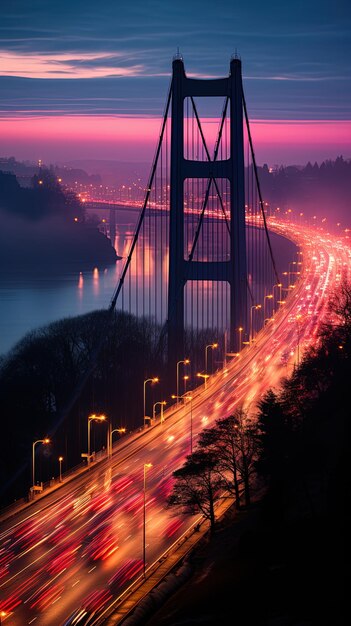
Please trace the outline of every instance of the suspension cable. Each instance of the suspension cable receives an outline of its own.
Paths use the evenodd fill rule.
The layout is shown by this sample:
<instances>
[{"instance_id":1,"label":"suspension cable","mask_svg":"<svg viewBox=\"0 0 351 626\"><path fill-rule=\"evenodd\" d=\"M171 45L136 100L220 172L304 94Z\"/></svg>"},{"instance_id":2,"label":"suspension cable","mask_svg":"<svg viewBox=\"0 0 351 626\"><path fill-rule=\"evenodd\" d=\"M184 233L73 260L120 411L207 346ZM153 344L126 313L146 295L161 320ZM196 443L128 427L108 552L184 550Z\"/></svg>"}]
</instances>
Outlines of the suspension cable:
<instances>
[{"instance_id":1,"label":"suspension cable","mask_svg":"<svg viewBox=\"0 0 351 626\"><path fill-rule=\"evenodd\" d=\"M257 167L256 162L251 134L248 116L245 98L243 88L242 90L242 98L244 110L247 129L251 152L254 169L257 188L259 196L259 201L263 218L264 226L268 243L270 254L271 259L273 267L277 282L278 284L280 281L276 266L274 258L268 229L266 219L261 191L258 175Z\"/></svg>"},{"instance_id":2,"label":"suspension cable","mask_svg":"<svg viewBox=\"0 0 351 626\"><path fill-rule=\"evenodd\" d=\"M172 79L170 86L161 129L159 140L155 154L152 168L148 183L146 194L143 206L141 211L131 247L125 264L117 287L110 303L109 310L113 310L115 308L118 297L123 285L127 271L132 259L132 255L136 245L143 222L152 187L162 143L164 133L167 121L169 107L171 99L172 89Z\"/></svg>"}]
</instances>

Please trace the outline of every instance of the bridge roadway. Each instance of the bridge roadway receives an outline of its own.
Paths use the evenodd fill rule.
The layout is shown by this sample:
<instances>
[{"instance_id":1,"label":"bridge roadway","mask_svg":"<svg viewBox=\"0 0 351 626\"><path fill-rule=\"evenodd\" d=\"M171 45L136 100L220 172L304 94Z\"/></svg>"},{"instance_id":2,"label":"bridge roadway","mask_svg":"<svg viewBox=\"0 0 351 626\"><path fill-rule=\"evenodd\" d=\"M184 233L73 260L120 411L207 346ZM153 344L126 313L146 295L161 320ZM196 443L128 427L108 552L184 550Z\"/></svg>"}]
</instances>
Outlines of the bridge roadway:
<instances>
[{"instance_id":1,"label":"bridge roadway","mask_svg":"<svg viewBox=\"0 0 351 626\"><path fill-rule=\"evenodd\" d=\"M37 626L60 626L77 607L93 605L108 614L110 605L118 606L118 599L131 583L142 576L143 536L143 514L145 510L146 552L147 577L160 556L199 520L199 516L183 516L165 508L165 499L171 488L173 470L180 466L190 450L190 436L192 431L194 446L198 432L213 423L216 418L227 416L241 403L255 414L257 401L268 388L278 387L280 379L291 372L297 357L297 336L300 354L315 341L318 327L328 316L327 301L329 293L341 282L343 274L350 280L351 254L349 243L322 232L295 225L292 236L302 252L303 271L285 304L257 336L252 346L247 346L222 369L208 379L205 390L203 386L192 392L192 399L177 409L173 407L164 412L165 421L126 435L115 444L112 458L104 459L64 481L58 488L50 490L36 501L7 519L3 515L0 530L0 608L7 613L2 622L8 626L22 626L33 623ZM271 221L270 228L291 238L292 226ZM143 504L143 475L145 463L153 463L146 471L145 509ZM301 315L298 331L296 315Z\"/></svg>"}]
</instances>

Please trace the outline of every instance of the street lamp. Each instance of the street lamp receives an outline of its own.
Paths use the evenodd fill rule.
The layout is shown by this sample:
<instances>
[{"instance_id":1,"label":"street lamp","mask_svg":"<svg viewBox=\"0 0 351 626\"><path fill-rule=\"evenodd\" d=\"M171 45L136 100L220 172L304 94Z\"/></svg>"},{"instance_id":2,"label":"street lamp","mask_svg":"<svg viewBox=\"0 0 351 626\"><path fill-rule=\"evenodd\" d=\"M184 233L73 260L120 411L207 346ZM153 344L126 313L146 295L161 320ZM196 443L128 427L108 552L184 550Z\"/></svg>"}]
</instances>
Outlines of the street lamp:
<instances>
[{"instance_id":1,"label":"street lamp","mask_svg":"<svg viewBox=\"0 0 351 626\"><path fill-rule=\"evenodd\" d=\"M299 367L300 353L300 324L301 314L297 314L299 315L296 315L297 329L297 367Z\"/></svg>"},{"instance_id":2,"label":"street lamp","mask_svg":"<svg viewBox=\"0 0 351 626\"><path fill-rule=\"evenodd\" d=\"M192 404L193 396L191 395L185 395L185 393L182 397L186 400L189 400L190 402L190 452L192 455L193 447L193 431L192 412Z\"/></svg>"},{"instance_id":3,"label":"street lamp","mask_svg":"<svg viewBox=\"0 0 351 626\"><path fill-rule=\"evenodd\" d=\"M214 349L218 347L218 343L214 343L206 346L205 351L205 371L207 374L207 352L209 348L210 348Z\"/></svg>"},{"instance_id":4,"label":"street lamp","mask_svg":"<svg viewBox=\"0 0 351 626\"><path fill-rule=\"evenodd\" d=\"M144 426L145 428L146 416L146 386L147 382L155 383L160 381L158 377L153 377L155 378L149 378L144 381L143 392L143 399L144 419Z\"/></svg>"},{"instance_id":5,"label":"street lamp","mask_svg":"<svg viewBox=\"0 0 351 626\"><path fill-rule=\"evenodd\" d=\"M267 318L266 311L266 301L267 299L271 299L273 298L273 294L269 294L269 295L264 296L264 326Z\"/></svg>"},{"instance_id":6,"label":"street lamp","mask_svg":"<svg viewBox=\"0 0 351 626\"><path fill-rule=\"evenodd\" d=\"M117 428L110 430L109 435L109 455L112 456L112 437L113 433L117 432L120 434L122 434L126 432L126 428L122 427L124 428Z\"/></svg>"},{"instance_id":7,"label":"street lamp","mask_svg":"<svg viewBox=\"0 0 351 626\"><path fill-rule=\"evenodd\" d=\"M190 363L190 361L189 359L185 359L177 362L177 366L176 370L177 378L176 377L177 383L177 395L179 395L179 365L183 363L185 365ZM177 403L178 405L178 401L177 399Z\"/></svg>"},{"instance_id":8,"label":"street lamp","mask_svg":"<svg viewBox=\"0 0 351 626\"><path fill-rule=\"evenodd\" d=\"M197 377L199 377L204 378L205 386L205 391L207 387L207 380L209 377L209 375L207 374L197 373Z\"/></svg>"},{"instance_id":9,"label":"street lamp","mask_svg":"<svg viewBox=\"0 0 351 626\"><path fill-rule=\"evenodd\" d=\"M288 278L288 285L287 290L290 286L290 272L286 271L282 272L283 277L284 276L287 276ZM285 288L284 290L286 290Z\"/></svg>"},{"instance_id":10,"label":"street lamp","mask_svg":"<svg viewBox=\"0 0 351 626\"><path fill-rule=\"evenodd\" d=\"M290 270L290 266L293 265L301 265L302 263L298 261L293 261L289 262L289 288L290 286L291 281L290 278L291 274L300 275L300 271L294 271Z\"/></svg>"},{"instance_id":11,"label":"street lamp","mask_svg":"<svg viewBox=\"0 0 351 626\"><path fill-rule=\"evenodd\" d=\"M242 331L244 330L243 327L240 326L238 329L239 335L239 352L241 352L242 348Z\"/></svg>"},{"instance_id":12,"label":"street lamp","mask_svg":"<svg viewBox=\"0 0 351 626\"><path fill-rule=\"evenodd\" d=\"M106 416L103 414L99 415L93 414L89 416L88 417L87 433L88 443L88 454L87 461L89 466L90 462L90 425L92 421L97 421L101 423L102 422L106 420Z\"/></svg>"},{"instance_id":13,"label":"street lamp","mask_svg":"<svg viewBox=\"0 0 351 626\"><path fill-rule=\"evenodd\" d=\"M172 399L176 399L177 403L177 407L178 405L178 400L184 399L183 398L183 396L179 396L175 394L172 394L171 397Z\"/></svg>"},{"instance_id":14,"label":"street lamp","mask_svg":"<svg viewBox=\"0 0 351 626\"><path fill-rule=\"evenodd\" d=\"M153 404L153 419L155 420L156 415L155 412L156 406L159 405L161 406L160 419L161 424L164 421L163 416L163 407L167 404L166 401L160 401Z\"/></svg>"},{"instance_id":15,"label":"street lamp","mask_svg":"<svg viewBox=\"0 0 351 626\"><path fill-rule=\"evenodd\" d=\"M253 339L253 310L258 310L262 308L262 304L259 304L251 306L250 311L250 331L249 342L251 345L251 343Z\"/></svg>"},{"instance_id":16,"label":"street lamp","mask_svg":"<svg viewBox=\"0 0 351 626\"><path fill-rule=\"evenodd\" d=\"M279 303L282 301L282 283L278 283L273 285L273 297L275 294L274 290L277 286L279 289L279 300L276 302ZM275 307L276 301L275 303L275 298L273 298L273 312L275 312Z\"/></svg>"},{"instance_id":17,"label":"street lamp","mask_svg":"<svg viewBox=\"0 0 351 626\"><path fill-rule=\"evenodd\" d=\"M62 464L63 458L61 455L58 459L59 463L59 482L62 482Z\"/></svg>"},{"instance_id":18,"label":"street lamp","mask_svg":"<svg viewBox=\"0 0 351 626\"><path fill-rule=\"evenodd\" d=\"M46 438L44 439L36 440L32 445L32 479L33 489L35 486L35 446L40 443L42 443L46 444L50 443L50 439Z\"/></svg>"},{"instance_id":19,"label":"street lamp","mask_svg":"<svg viewBox=\"0 0 351 626\"><path fill-rule=\"evenodd\" d=\"M152 463L144 463L144 471L143 494L143 575L145 579L146 561L146 471L147 469L152 467Z\"/></svg>"},{"instance_id":20,"label":"street lamp","mask_svg":"<svg viewBox=\"0 0 351 626\"><path fill-rule=\"evenodd\" d=\"M186 391L187 381L188 381L190 377L188 375L184 375L186 376L183 376L184 384L184 393L186 393Z\"/></svg>"},{"instance_id":21,"label":"street lamp","mask_svg":"<svg viewBox=\"0 0 351 626\"><path fill-rule=\"evenodd\" d=\"M1 626L2 622L2 618L5 617L6 617L7 613L6 612L2 610L1 612L0 610L0 626Z\"/></svg>"}]
</instances>

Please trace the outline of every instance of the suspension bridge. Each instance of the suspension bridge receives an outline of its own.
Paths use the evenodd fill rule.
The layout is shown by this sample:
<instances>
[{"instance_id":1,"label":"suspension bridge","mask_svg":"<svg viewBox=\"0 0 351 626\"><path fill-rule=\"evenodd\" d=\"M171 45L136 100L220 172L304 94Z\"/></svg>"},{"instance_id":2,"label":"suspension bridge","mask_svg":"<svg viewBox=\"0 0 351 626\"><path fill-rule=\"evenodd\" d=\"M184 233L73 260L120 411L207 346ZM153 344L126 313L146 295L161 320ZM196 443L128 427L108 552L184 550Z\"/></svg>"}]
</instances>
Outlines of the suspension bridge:
<instances>
[{"instance_id":1,"label":"suspension bridge","mask_svg":"<svg viewBox=\"0 0 351 626\"><path fill-rule=\"evenodd\" d=\"M125 240L124 265L108 311L124 310L153 321L155 342L167 358L171 376L189 356L204 373L204 383L182 397L180 403L164 409L148 428L142 428L123 436L90 464L56 481L34 501L2 515L0 563L0 609L8 626L62 624L78 608L94 625L122 623L113 616L133 588L150 577L201 520L198 514L176 515L165 507L165 500L172 487L172 475L195 446L198 433L242 405L251 409L267 389L278 384L291 365L296 365L304 350L317 340L318 325L328 316L327 293L351 274L351 251L348 242L319 229L267 216L260 189L242 83L240 59L231 59L229 77L211 81L187 79L182 58L176 58L159 138L145 198L133 236ZM288 271L279 273L272 244L273 236L291 238L298 248L300 260L292 261ZM214 375L207 375L207 349L222 341L228 360ZM213 120L202 119L199 98L223 98L215 133ZM77 388L77 395L90 374L93 364ZM102 338L95 355L104 343Z\"/></svg>"},{"instance_id":2,"label":"suspension bridge","mask_svg":"<svg viewBox=\"0 0 351 626\"><path fill-rule=\"evenodd\" d=\"M167 355L169 385L176 370L176 364L187 355L196 369L204 370L204 349L210 338L222 347L222 363L230 355L237 354L281 304L274 286L282 286L274 254L259 182L243 86L240 59L232 58L228 77L208 80L187 78L182 58L178 57L173 60L173 70L159 137L143 203L133 238L122 244L125 263L115 292L111 300L110 311L118 309L146 318L154 324L154 335L163 356ZM114 243L116 232L115 208L110 204L110 237ZM209 118L206 112L209 100L218 112L216 117ZM273 302L266 302L265 298L271 294Z\"/></svg>"}]
</instances>

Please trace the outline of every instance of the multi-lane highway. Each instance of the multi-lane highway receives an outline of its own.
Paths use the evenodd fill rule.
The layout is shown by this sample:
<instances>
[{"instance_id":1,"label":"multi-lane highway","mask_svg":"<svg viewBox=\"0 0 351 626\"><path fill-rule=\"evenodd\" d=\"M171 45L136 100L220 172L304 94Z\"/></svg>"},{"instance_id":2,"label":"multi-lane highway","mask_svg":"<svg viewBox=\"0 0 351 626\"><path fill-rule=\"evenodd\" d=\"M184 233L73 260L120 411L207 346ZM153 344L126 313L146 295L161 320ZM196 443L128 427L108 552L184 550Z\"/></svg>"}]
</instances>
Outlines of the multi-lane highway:
<instances>
[{"instance_id":1,"label":"multi-lane highway","mask_svg":"<svg viewBox=\"0 0 351 626\"><path fill-rule=\"evenodd\" d=\"M274 316L257 336L251 346L245 347L237 357L230 358L224 368L208 379L205 389L198 388L185 403L164 412L164 422L121 438L114 448L112 457L95 463L77 477L63 482L61 486L14 516L2 522L0 529L0 608L3 612L2 622L8 626L23 626L29 624L44 626L60 626L77 607L84 606L96 611L105 606L143 572L144 556L147 568L194 522L194 516L185 516L166 508L166 499L172 487L172 472L180 466L196 440L199 431L213 423L215 419L229 415L240 404L255 415L257 401L269 387L278 388L280 380L291 372L307 347L316 341L319 326L328 314L328 296L344 277L351 279L351 250L346 240L341 240L322 231L295 225L293 238L301 254L301 275L293 287L287 287L290 293ZM271 221L270 228L291 238L291 225Z\"/></svg>"}]
</instances>

